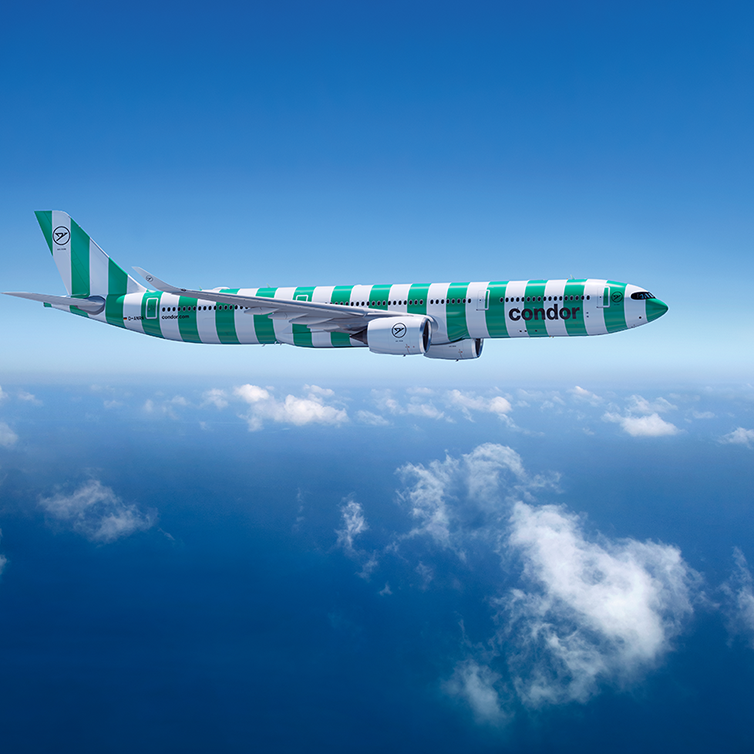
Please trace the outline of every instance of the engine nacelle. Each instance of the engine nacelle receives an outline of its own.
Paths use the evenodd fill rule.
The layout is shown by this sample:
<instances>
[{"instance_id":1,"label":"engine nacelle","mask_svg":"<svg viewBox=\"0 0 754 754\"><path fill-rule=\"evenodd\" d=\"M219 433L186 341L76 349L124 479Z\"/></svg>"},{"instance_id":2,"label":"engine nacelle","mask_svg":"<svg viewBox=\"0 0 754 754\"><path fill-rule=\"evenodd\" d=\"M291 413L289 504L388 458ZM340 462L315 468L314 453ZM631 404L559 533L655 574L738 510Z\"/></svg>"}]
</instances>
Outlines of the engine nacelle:
<instances>
[{"instance_id":1,"label":"engine nacelle","mask_svg":"<svg viewBox=\"0 0 754 754\"><path fill-rule=\"evenodd\" d=\"M424 354L428 358L451 360L461 360L476 359L481 355L483 344L483 339L477 338L475 339L466 339L454 342L443 344L431 344Z\"/></svg>"},{"instance_id":2,"label":"engine nacelle","mask_svg":"<svg viewBox=\"0 0 754 754\"><path fill-rule=\"evenodd\" d=\"M430 346L431 340L431 323L429 319L412 316L402 316L398 316L375 319L369 322L366 333L366 342L370 350L374 353L403 355L424 354Z\"/></svg>"}]
</instances>

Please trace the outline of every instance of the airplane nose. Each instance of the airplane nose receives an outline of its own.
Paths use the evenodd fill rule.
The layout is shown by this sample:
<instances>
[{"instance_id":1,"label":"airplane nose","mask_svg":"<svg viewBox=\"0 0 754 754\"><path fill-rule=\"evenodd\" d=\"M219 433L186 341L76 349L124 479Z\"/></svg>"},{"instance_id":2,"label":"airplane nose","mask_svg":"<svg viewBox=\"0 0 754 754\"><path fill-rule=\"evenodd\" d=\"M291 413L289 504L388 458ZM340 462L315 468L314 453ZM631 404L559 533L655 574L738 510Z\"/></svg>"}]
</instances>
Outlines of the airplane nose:
<instances>
[{"instance_id":1,"label":"airplane nose","mask_svg":"<svg viewBox=\"0 0 754 754\"><path fill-rule=\"evenodd\" d=\"M663 302L658 299L648 299L646 302L646 311L647 321L650 322L664 315L668 310L668 306Z\"/></svg>"}]
</instances>

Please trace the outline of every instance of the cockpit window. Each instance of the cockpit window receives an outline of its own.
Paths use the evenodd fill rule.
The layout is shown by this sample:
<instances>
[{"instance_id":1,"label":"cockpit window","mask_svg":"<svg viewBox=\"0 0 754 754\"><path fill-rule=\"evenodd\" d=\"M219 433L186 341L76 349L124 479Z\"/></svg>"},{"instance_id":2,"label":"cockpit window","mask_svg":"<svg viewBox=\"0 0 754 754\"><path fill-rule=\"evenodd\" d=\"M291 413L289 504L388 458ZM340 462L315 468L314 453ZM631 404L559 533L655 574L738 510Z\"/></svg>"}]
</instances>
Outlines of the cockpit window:
<instances>
[{"instance_id":1,"label":"cockpit window","mask_svg":"<svg viewBox=\"0 0 754 754\"><path fill-rule=\"evenodd\" d=\"M631 294L631 298L635 300L641 300L652 299L657 298L649 292L645 291L639 291Z\"/></svg>"}]
</instances>

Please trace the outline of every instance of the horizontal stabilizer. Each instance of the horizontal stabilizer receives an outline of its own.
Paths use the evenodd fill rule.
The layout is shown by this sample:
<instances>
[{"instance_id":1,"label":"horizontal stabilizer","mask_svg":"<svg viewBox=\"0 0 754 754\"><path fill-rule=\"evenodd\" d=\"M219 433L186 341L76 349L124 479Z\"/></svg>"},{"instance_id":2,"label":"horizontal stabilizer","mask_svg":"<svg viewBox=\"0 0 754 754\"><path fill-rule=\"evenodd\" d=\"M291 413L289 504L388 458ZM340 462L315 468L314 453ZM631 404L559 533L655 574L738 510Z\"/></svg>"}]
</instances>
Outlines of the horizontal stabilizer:
<instances>
[{"instance_id":1,"label":"horizontal stabilizer","mask_svg":"<svg viewBox=\"0 0 754 754\"><path fill-rule=\"evenodd\" d=\"M100 296L91 296L87 298L81 298L69 297L23 292L3 292L3 294L49 304L53 306L74 306L81 310L91 314L98 314L105 308L105 299Z\"/></svg>"}]
</instances>

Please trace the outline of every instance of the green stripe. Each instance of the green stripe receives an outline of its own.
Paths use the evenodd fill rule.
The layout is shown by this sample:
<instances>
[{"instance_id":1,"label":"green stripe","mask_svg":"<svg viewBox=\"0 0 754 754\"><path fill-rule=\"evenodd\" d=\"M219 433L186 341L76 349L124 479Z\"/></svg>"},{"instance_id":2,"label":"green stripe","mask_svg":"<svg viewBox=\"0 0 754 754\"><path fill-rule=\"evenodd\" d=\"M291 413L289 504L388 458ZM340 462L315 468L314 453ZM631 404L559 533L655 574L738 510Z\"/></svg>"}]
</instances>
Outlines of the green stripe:
<instances>
[{"instance_id":1,"label":"green stripe","mask_svg":"<svg viewBox=\"0 0 754 754\"><path fill-rule=\"evenodd\" d=\"M313 347L311 330L305 325L292 324L292 333L295 346ZM293 298L296 300L302 300L311 301L313 296L314 287L300 287L295 289Z\"/></svg>"},{"instance_id":2,"label":"green stripe","mask_svg":"<svg viewBox=\"0 0 754 754\"><path fill-rule=\"evenodd\" d=\"M525 296L526 300L521 312L522 319L525 325L527 333L530 337L547 337L546 320L544 296L547 280L532 280L527 283L525 291ZM531 313L524 316L528 309Z\"/></svg>"},{"instance_id":3,"label":"green stripe","mask_svg":"<svg viewBox=\"0 0 754 754\"><path fill-rule=\"evenodd\" d=\"M128 275L114 262L108 258L108 294L120 296L128 293Z\"/></svg>"},{"instance_id":4,"label":"green stripe","mask_svg":"<svg viewBox=\"0 0 754 754\"><path fill-rule=\"evenodd\" d=\"M52 211L36 211L35 214L41 229L52 254Z\"/></svg>"},{"instance_id":5,"label":"green stripe","mask_svg":"<svg viewBox=\"0 0 754 754\"><path fill-rule=\"evenodd\" d=\"M89 314L75 306L70 306L70 312L77 315L81 316L85 318L89 318Z\"/></svg>"},{"instance_id":6,"label":"green stripe","mask_svg":"<svg viewBox=\"0 0 754 754\"><path fill-rule=\"evenodd\" d=\"M201 341L198 333L197 322L197 313L195 309L197 303L197 299L181 296L180 295L178 303L178 309L177 313L178 317L179 330L181 338L184 342L200 343Z\"/></svg>"},{"instance_id":7,"label":"green stripe","mask_svg":"<svg viewBox=\"0 0 754 754\"><path fill-rule=\"evenodd\" d=\"M275 334L273 321L269 317L269 315L253 315L255 332L258 342L264 344L273 344L277 342ZM257 291L256 295L262 297L273 298L277 289L275 288L265 288Z\"/></svg>"},{"instance_id":8,"label":"green stripe","mask_svg":"<svg viewBox=\"0 0 754 754\"><path fill-rule=\"evenodd\" d=\"M124 302L124 295L109 295L106 297L105 314L107 323L116 326L126 328L123 320Z\"/></svg>"},{"instance_id":9,"label":"green stripe","mask_svg":"<svg viewBox=\"0 0 754 754\"><path fill-rule=\"evenodd\" d=\"M407 300L408 300L407 310L409 313L422 314L426 314L428 302L428 295L430 284L416 284L411 286L409 292Z\"/></svg>"},{"instance_id":10,"label":"green stripe","mask_svg":"<svg viewBox=\"0 0 754 754\"><path fill-rule=\"evenodd\" d=\"M586 280L572 281L568 280L566 284L564 295L564 300L561 308L569 308L572 316L565 320L567 332L569 336L574 336L587 335L584 319L584 302L581 297L584 295L585 284ZM574 296L575 300L570 300L570 296Z\"/></svg>"},{"instance_id":11,"label":"green stripe","mask_svg":"<svg viewBox=\"0 0 754 754\"><path fill-rule=\"evenodd\" d=\"M507 286L507 282L495 282L489 284L489 305L486 315L486 321L487 327L490 337L508 337L507 326L505 320L505 301Z\"/></svg>"},{"instance_id":12,"label":"green stripe","mask_svg":"<svg viewBox=\"0 0 754 754\"><path fill-rule=\"evenodd\" d=\"M331 295L331 303L347 305L350 303L351 294L354 286L336 286ZM340 332L333 332L331 335L331 345L334 347L350 347L350 338L348 334Z\"/></svg>"},{"instance_id":13,"label":"green stripe","mask_svg":"<svg viewBox=\"0 0 754 754\"><path fill-rule=\"evenodd\" d=\"M161 331L161 321L160 317L161 313L161 299L162 293L149 292L142 295L142 323L145 334L157 337L164 337ZM147 318L148 309L152 309L148 305L148 301L156 301L156 318Z\"/></svg>"},{"instance_id":14,"label":"green stripe","mask_svg":"<svg viewBox=\"0 0 754 754\"><path fill-rule=\"evenodd\" d=\"M610 306L603 309L605 318L605 325L608 333L620 331L626 329L625 309L625 295L626 285L612 281L608 281L606 285L610 287ZM616 294L620 294L620 299L616 302Z\"/></svg>"},{"instance_id":15,"label":"green stripe","mask_svg":"<svg viewBox=\"0 0 754 754\"><path fill-rule=\"evenodd\" d=\"M449 340L453 341L468 337L468 332L466 318L466 304L462 302L466 297L469 283L454 283L449 286L446 301L446 316L448 335ZM449 303L454 300L456 303Z\"/></svg>"},{"instance_id":16,"label":"green stripe","mask_svg":"<svg viewBox=\"0 0 754 754\"><path fill-rule=\"evenodd\" d=\"M70 243L71 265L71 296L87 297L90 295L90 238L80 227L77 223L71 219L71 239Z\"/></svg>"},{"instance_id":17,"label":"green stripe","mask_svg":"<svg viewBox=\"0 0 754 754\"><path fill-rule=\"evenodd\" d=\"M372 308L385 310L389 308L390 295L391 285L375 285L371 287L369 305Z\"/></svg>"},{"instance_id":18,"label":"green stripe","mask_svg":"<svg viewBox=\"0 0 754 754\"><path fill-rule=\"evenodd\" d=\"M217 304L216 315L216 328L218 337L221 343L226 344L239 344L235 326L235 310L231 304ZM220 293L237 293L239 289L221 289Z\"/></svg>"}]
</instances>

